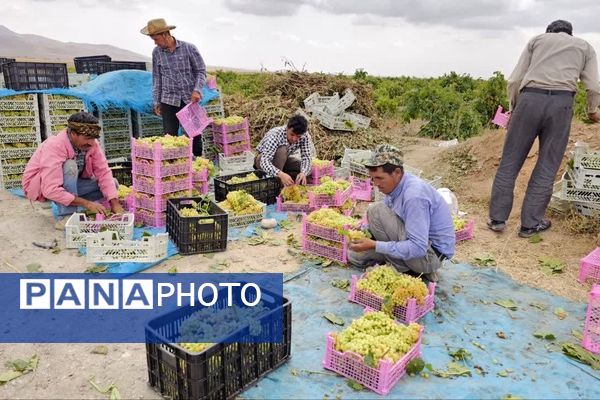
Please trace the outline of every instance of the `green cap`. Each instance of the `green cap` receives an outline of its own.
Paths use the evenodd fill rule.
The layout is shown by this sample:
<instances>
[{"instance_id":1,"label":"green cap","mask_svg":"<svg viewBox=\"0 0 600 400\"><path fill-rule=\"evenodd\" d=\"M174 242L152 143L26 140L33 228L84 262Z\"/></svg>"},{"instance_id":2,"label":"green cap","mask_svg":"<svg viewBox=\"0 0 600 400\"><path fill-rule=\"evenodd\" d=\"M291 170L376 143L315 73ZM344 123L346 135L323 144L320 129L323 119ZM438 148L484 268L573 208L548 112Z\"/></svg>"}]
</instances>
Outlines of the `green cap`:
<instances>
[{"instance_id":1,"label":"green cap","mask_svg":"<svg viewBox=\"0 0 600 400\"><path fill-rule=\"evenodd\" d=\"M376 147L371 158L364 163L365 166L370 167L379 167L384 165L388 163L397 166L403 166L403 152L397 148L391 145L387 144L381 144Z\"/></svg>"}]
</instances>

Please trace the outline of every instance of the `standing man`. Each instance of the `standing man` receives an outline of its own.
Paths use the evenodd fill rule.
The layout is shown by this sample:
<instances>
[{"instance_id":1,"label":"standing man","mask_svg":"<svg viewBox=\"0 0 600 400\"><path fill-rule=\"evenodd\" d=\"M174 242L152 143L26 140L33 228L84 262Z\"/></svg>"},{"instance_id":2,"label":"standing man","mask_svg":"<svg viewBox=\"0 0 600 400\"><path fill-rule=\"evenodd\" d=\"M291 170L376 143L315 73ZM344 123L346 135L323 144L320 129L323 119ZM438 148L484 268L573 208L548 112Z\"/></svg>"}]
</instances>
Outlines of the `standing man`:
<instances>
[{"instance_id":1,"label":"standing man","mask_svg":"<svg viewBox=\"0 0 600 400\"><path fill-rule=\"evenodd\" d=\"M503 231L512 208L515 180L537 136L539 140L539 153L537 162L529 181L521 212L521 225L518 236L527 238L539 232L545 231L551 227L551 221L543 218L551 197L554 181L568 142L573 112L573 97L577 90L578 78L582 81L586 89L587 110L590 120L600 123L600 113L597 109L600 102L600 89L598 67L595 51L590 44L583 40L572 36L572 24L563 20L557 20L548 25L546 33L536 36L529 41L508 81L508 91L511 114L501 160L493 185L487 227L496 232Z\"/></svg>"},{"instance_id":2,"label":"standing man","mask_svg":"<svg viewBox=\"0 0 600 400\"><path fill-rule=\"evenodd\" d=\"M348 260L350 264L360 268L365 268L378 263L390 263L400 272L422 276L425 281L438 281L438 271L444 260L452 258L455 250L455 232L451 213L448 205L441 195L430 184L415 176L403 171L403 153L394 146L383 144L376 148L371 159L365 163L373 183L385 197L383 202L373 203L367 210L369 230L374 240L365 238L351 243L349 247Z\"/></svg>"},{"instance_id":3,"label":"standing man","mask_svg":"<svg viewBox=\"0 0 600 400\"><path fill-rule=\"evenodd\" d=\"M148 21L147 26L142 29L141 33L150 36L156 45L152 54L152 69L153 87L152 91L155 115L162 116L164 132L176 136L180 125L176 115L188 102L199 102L202 98L202 88L205 84L206 76L205 64L197 48L192 44L176 39L169 32L177 26L168 25L163 18ZM201 135L193 138L193 154L200 157L202 151Z\"/></svg>"},{"instance_id":4,"label":"standing man","mask_svg":"<svg viewBox=\"0 0 600 400\"><path fill-rule=\"evenodd\" d=\"M27 164L22 181L25 196L32 201L43 201L47 199L56 203L60 219L56 225L56 229L62 230L69 216L77 211L78 206L83 207L92 212L105 214L107 211L104 206L95 201L105 199L109 201L112 211L121 215L124 211L118 200L117 184L114 179L104 154L97 140L100 136L101 129L96 118L92 114L85 112L79 112L70 116L67 123L67 128L58 134L50 137L42 143L34 153Z\"/></svg>"},{"instance_id":5,"label":"standing man","mask_svg":"<svg viewBox=\"0 0 600 400\"><path fill-rule=\"evenodd\" d=\"M273 128L267 132L261 140L256 149L258 153L255 159L255 168L265 171L270 176L277 176L285 187L295 184L306 185L307 178L311 171L311 154L312 140L310 135L307 131L308 127L308 122L305 117L299 115L295 115L291 117L286 125ZM301 159L291 155L300 148Z\"/></svg>"}]
</instances>

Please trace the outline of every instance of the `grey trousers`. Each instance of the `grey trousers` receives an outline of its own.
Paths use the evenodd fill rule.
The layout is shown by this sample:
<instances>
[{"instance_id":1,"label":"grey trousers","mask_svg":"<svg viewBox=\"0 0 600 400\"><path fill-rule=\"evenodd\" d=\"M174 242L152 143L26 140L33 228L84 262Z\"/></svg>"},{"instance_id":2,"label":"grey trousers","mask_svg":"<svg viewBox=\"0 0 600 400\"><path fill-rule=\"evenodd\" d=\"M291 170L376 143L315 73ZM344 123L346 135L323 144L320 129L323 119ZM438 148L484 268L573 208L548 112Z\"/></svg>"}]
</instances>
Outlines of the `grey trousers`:
<instances>
[{"instance_id":1,"label":"grey trousers","mask_svg":"<svg viewBox=\"0 0 600 400\"><path fill-rule=\"evenodd\" d=\"M513 206L515 181L536 138L539 138L539 155L534 169L529 180L521 212L521 227L532 228L542 221L552 195L553 184L568 142L573 112L573 97L568 95L555 95L527 92L521 92L510 120L501 160L493 184L489 212L490 218L497 221L507 221Z\"/></svg>"},{"instance_id":2,"label":"grey trousers","mask_svg":"<svg viewBox=\"0 0 600 400\"><path fill-rule=\"evenodd\" d=\"M275 152L272 162L273 165L280 170L288 174L291 178L295 180L297 175L301 172L301 160L294 156L288 156L288 146L279 146ZM259 153L255 158L255 163L254 165L256 169L260 169L260 164L261 154Z\"/></svg>"},{"instance_id":3,"label":"grey trousers","mask_svg":"<svg viewBox=\"0 0 600 400\"><path fill-rule=\"evenodd\" d=\"M366 268L375 264L391 263L399 272L413 271L418 274L422 274L430 273L439 269L442 264L440 258L436 255L430 245L426 256L422 257L405 260L378 253L374 250L362 252L348 251L348 259L350 264L359 268ZM367 212L367 216L369 223L369 230L373 236L373 240L388 242L406 241L406 232L404 222L388 207L382 202L376 202L369 206Z\"/></svg>"}]
</instances>

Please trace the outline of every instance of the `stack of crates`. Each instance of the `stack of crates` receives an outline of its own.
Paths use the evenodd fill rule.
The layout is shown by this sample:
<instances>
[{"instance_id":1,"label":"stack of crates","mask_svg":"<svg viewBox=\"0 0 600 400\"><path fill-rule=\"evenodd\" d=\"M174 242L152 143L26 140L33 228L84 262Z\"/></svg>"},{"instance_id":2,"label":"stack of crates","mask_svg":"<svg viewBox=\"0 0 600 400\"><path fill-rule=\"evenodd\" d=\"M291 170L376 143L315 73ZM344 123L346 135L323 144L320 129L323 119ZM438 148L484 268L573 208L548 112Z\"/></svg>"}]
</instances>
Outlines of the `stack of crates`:
<instances>
[{"instance_id":1,"label":"stack of crates","mask_svg":"<svg viewBox=\"0 0 600 400\"><path fill-rule=\"evenodd\" d=\"M137 137L140 138L152 136L160 136L164 135L163 125L162 122L162 118L154 114L146 113L135 113L135 124L137 131Z\"/></svg>"},{"instance_id":2,"label":"stack of crates","mask_svg":"<svg viewBox=\"0 0 600 400\"><path fill-rule=\"evenodd\" d=\"M576 146L573 159L573 169L568 171L563 178L561 196L563 200L570 201L580 215L591 216L596 216L600 215L600 152L588 151L586 145L582 146Z\"/></svg>"},{"instance_id":3,"label":"stack of crates","mask_svg":"<svg viewBox=\"0 0 600 400\"><path fill-rule=\"evenodd\" d=\"M82 100L76 97L59 95L42 94L42 100L43 120L45 128L45 132L46 138L59 133L67 127L67 119L73 114L82 111L87 111Z\"/></svg>"},{"instance_id":4,"label":"stack of crates","mask_svg":"<svg viewBox=\"0 0 600 400\"><path fill-rule=\"evenodd\" d=\"M22 175L29 160L41 141L41 134L37 94L23 94L14 96L0 97L0 187L5 189L22 188Z\"/></svg>"},{"instance_id":5,"label":"stack of crates","mask_svg":"<svg viewBox=\"0 0 600 400\"><path fill-rule=\"evenodd\" d=\"M208 116L212 118L224 118L225 115L224 110L224 105L221 93L219 91L219 96L216 98L208 102L207 104L203 105L203 107L206 111Z\"/></svg>"},{"instance_id":6,"label":"stack of crates","mask_svg":"<svg viewBox=\"0 0 600 400\"><path fill-rule=\"evenodd\" d=\"M98 112L99 123L102 128L101 142L107 159L111 160L120 158L123 159L129 159L131 152L132 122L130 109L118 108L110 108L106 110Z\"/></svg>"},{"instance_id":7,"label":"stack of crates","mask_svg":"<svg viewBox=\"0 0 600 400\"><path fill-rule=\"evenodd\" d=\"M133 186L136 194L135 205L135 214L136 222L143 222L146 226L159 227L166 227L166 217L167 199L175 197L190 197L192 188L192 146L190 140L187 147L163 148L158 141L151 146L132 137L131 141Z\"/></svg>"},{"instance_id":8,"label":"stack of crates","mask_svg":"<svg viewBox=\"0 0 600 400\"><path fill-rule=\"evenodd\" d=\"M212 127L213 142L218 151L226 156L237 155L251 149L251 144L250 140L248 119L245 117L241 123L230 125L223 123L219 125L213 122Z\"/></svg>"}]
</instances>

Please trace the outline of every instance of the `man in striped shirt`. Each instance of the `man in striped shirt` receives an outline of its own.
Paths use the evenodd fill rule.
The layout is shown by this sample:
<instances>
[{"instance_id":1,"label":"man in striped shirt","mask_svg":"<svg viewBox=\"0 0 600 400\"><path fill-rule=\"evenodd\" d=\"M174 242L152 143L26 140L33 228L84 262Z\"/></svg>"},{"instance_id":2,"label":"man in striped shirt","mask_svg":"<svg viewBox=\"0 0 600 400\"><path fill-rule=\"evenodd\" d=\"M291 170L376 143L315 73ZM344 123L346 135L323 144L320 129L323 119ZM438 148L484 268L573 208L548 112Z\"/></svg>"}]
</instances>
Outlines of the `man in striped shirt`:
<instances>
[{"instance_id":1,"label":"man in striped shirt","mask_svg":"<svg viewBox=\"0 0 600 400\"><path fill-rule=\"evenodd\" d=\"M154 106L154 111L157 115L162 116L164 132L176 136L180 125L176 115L188 102L199 102L202 97L202 91L206 78L206 70L204 62L195 45L177 39L169 33L176 26L168 25L164 19L149 20L147 26L142 29L141 33L150 36L156 45L152 54L152 72L153 81L152 90ZM194 139L193 150L195 155L201 155L202 150L201 137L197 135Z\"/></svg>"},{"instance_id":2,"label":"man in striped shirt","mask_svg":"<svg viewBox=\"0 0 600 400\"><path fill-rule=\"evenodd\" d=\"M310 135L307 131L308 125L307 119L302 116L296 115L289 119L287 125L274 128L268 131L257 146L257 155L255 159L255 168L265 171L269 176L277 176L285 187L295 184L305 185L307 178L311 171L311 150L312 140ZM301 159L292 155L298 148L300 151Z\"/></svg>"}]
</instances>

